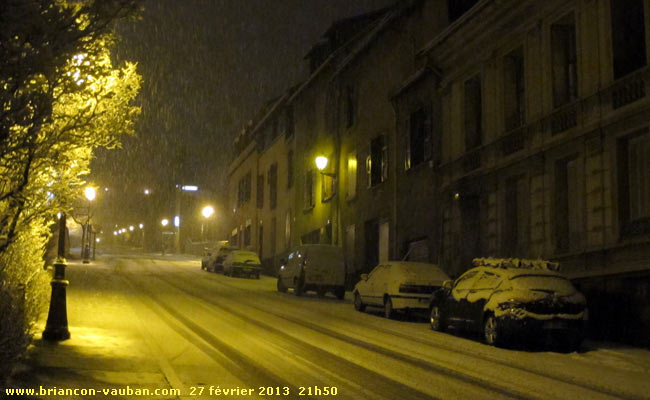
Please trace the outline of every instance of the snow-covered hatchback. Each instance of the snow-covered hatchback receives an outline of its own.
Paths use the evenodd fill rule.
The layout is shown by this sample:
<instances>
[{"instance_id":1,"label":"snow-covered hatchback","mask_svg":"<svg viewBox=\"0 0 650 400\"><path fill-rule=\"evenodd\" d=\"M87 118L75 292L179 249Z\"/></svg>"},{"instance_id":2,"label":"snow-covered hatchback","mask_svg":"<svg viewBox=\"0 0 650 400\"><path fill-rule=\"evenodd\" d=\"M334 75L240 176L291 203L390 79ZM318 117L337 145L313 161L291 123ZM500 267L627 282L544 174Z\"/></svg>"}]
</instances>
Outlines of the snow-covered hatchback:
<instances>
[{"instance_id":1,"label":"snow-covered hatchback","mask_svg":"<svg viewBox=\"0 0 650 400\"><path fill-rule=\"evenodd\" d=\"M450 327L482 333L485 343L492 345L505 345L514 339L522 339L539 341L550 338L565 351L577 350L582 342L584 321L587 317L586 301L584 296L560 273L531 264L514 267L510 264L496 266L479 266L469 270L453 282L449 281L445 282L442 288L432 295L429 308L431 329L441 332Z\"/></svg>"}]
</instances>

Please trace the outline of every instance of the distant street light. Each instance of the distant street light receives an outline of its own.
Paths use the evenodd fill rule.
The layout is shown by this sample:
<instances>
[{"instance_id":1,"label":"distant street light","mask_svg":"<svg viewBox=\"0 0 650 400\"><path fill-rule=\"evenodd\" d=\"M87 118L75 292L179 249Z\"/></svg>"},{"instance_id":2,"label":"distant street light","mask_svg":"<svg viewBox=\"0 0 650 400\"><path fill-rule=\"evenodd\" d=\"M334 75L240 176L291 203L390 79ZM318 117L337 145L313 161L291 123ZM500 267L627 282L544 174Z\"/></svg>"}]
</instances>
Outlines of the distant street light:
<instances>
[{"instance_id":1,"label":"distant street light","mask_svg":"<svg viewBox=\"0 0 650 400\"><path fill-rule=\"evenodd\" d=\"M213 207L209 205L206 206L202 208L202 214L205 220L208 220L214 215L215 211ZM204 223L202 220L201 227L201 240L203 243L204 239Z\"/></svg>"},{"instance_id":2,"label":"distant street light","mask_svg":"<svg viewBox=\"0 0 650 400\"><path fill-rule=\"evenodd\" d=\"M84 189L84 195L88 201L88 213L84 231L84 235L82 235L82 252L83 256L82 259L82 263L86 264L90 262L90 253L91 233L90 229L91 225L90 223L91 219L91 203L96 197L96 190L93 186L89 186Z\"/></svg>"},{"instance_id":3,"label":"distant street light","mask_svg":"<svg viewBox=\"0 0 650 400\"><path fill-rule=\"evenodd\" d=\"M169 223L170 222L166 219L162 219L161 221L161 225L164 227L166 227Z\"/></svg>"},{"instance_id":4,"label":"distant street light","mask_svg":"<svg viewBox=\"0 0 650 400\"><path fill-rule=\"evenodd\" d=\"M129 225L129 230L131 231L135 231L133 230L135 229L133 225L131 225L130 227Z\"/></svg>"},{"instance_id":5,"label":"distant street light","mask_svg":"<svg viewBox=\"0 0 650 400\"><path fill-rule=\"evenodd\" d=\"M150 190L149 189L145 189L144 192L145 195L149 195L150 194Z\"/></svg>"},{"instance_id":6,"label":"distant street light","mask_svg":"<svg viewBox=\"0 0 650 400\"><path fill-rule=\"evenodd\" d=\"M161 221L161 224L163 228L162 233L162 254L164 257L165 253L165 233L164 228L168 226L169 222L169 220L165 218L164 217Z\"/></svg>"}]
</instances>

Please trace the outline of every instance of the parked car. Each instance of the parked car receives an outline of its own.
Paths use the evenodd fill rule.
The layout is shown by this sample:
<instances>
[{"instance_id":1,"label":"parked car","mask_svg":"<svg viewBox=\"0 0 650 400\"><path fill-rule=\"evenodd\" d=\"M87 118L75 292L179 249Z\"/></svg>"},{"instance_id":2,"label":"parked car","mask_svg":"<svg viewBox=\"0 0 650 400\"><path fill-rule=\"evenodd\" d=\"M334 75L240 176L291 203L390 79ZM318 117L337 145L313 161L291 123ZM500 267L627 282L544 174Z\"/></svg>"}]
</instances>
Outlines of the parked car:
<instances>
[{"instance_id":1,"label":"parked car","mask_svg":"<svg viewBox=\"0 0 650 400\"><path fill-rule=\"evenodd\" d=\"M388 261L378 265L368 274L362 274L361 279L355 286L353 291L354 297L354 306L357 311L364 311L367 306L383 307L385 318L393 318L397 310L408 312L412 310L420 310L426 312L432 292L441 287L443 282L450 279L437 265L417 262L401 261Z\"/></svg>"},{"instance_id":2,"label":"parked car","mask_svg":"<svg viewBox=\"0 0 650 400\"><path fill-rule=\"evenodd\" d=\"M201 268L210 272L223 272L223 263L228 254L234 250L238 248L229 246L226 244L220 244L214 248L205 250L203 256L201 263Z\"/></svg>"},{"instance_id":3,"label":"parked car","mask_svg":"<svg viewBox=\"0 0 650 400\"><path fill-rule=\"evenodd\" d=\"M338 246L309 244L300 246L289 253L287 261L283 262L278 273L277 288L278 292L286 292L289 288L293 289L295 295L300 297L305 291L314 290L320 298L328 292L332 292L338 299L343 299L345 295L345 284L346 268L342 249Z\"/></svg>"},{"instance_id":4,"label":"parked car","mask_svg":"<svg viewBox=\"0 0 650 400\"><path fill-rule=\"evenodd\" d=\"M506 345L513 339L539 339L543 337L552 337L562 345L563 349L570 350L579 349L583 336L583 326L587 316L586 299L564 276L557 272L557 265L541 260L481 259L475 259L474 263L477 267L470 269L453 282L449 281L444 283L443 287L432 295L429 309L431 329L444 332L448 327L481 333L486 343L492 345Z\"/></svg>"},{"instance_id":5,"label":"parked car","mask_svg":"<svg viewBox=\"0 0 650 400\"><path fill-rule=\"evenodd\" d=\"M241 250L231 250L223 262L223 271L225 275L230 276L247 276L259 279L261 270L261 263L257 254L251 251Z\"/></svg>"}]
</instances>

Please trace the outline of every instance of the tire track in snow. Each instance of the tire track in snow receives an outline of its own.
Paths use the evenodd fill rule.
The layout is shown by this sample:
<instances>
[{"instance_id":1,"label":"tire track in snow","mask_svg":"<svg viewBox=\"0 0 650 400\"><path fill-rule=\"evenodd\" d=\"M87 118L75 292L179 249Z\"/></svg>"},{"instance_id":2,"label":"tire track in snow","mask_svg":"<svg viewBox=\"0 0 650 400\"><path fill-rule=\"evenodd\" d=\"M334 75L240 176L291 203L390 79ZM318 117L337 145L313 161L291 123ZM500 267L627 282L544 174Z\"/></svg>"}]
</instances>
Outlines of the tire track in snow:
<instances>
[{"instance_id":1,"label":"tire track in snow","mask_svg":"<svg viewBox=\"0 0 650 400\"><path fill-rule=\"evenodd\" d=\"M423 370L440 374L465 384L480 388L492 393L500 398L529 399L529 395L499 385L494 382L457 371L447 367L390 350L313 324L256 306L242 300L246 306L282 319L311 330L344 342L393 359ZM191 296L196 297L213 305L250 323L263 328L285 338L290 343L298 341L305 347L317 352L324 357L335 357L340 362L351 364L356 370L360 368L373 375L367 377L374 386L381 386L383 382L390 379L333 354L325 351L307 342L286 333L286 332L251 317L244 313L214 301L215 296L232 301L233 300L211 291L208 296L198 296L196 292L191 291L177 283L156 274L155 277ZM413 389L396 381L392 381L394 385L399 385L403 387L398 393L406 394ZM420 398L417 394L423 395L421 392L417 392L405 397L411 399ZM202 288L205 292L210 289ZM360 371L351 372L355 374Z\"/></svg>"},{"instance_id":2,"label":"tire track in snow","mask_svg":"<svg viewBox=\"0 0 650 400\"><path fill-rule=\"evenodd\" d=\"M483 356L451 346L435 344L436 346L448 351L462 354L469 357L496 364L505 367L528 373L551 380L600 394L624 400L644 400L644 398L635 396L631 394L614 391L605 387L572 380L568 380L563 377L543 371L537 370L521 364L514 365L510 362ZM384 348L332 330L294 317L257 306L249 302L246 302L249 307L275 316L338 339L380 353L387 352L397 355L393 358L405 357L409 356ZM388 329L384 329L372 326L375 329L386 334L396 336L428 346L433 346L431 342ZM220 280L212 280L218 284L240 292L249 292L247 290ZM338 314L327 313L330 316L342 319L350 323L357 323ZM478 379L489 387L502 388L491 382ZM277 297L261 293L264 297L277 301ZM194 272L180 269L179 272L196 275ZM416 363L429 362L412 357ZM522 395L516 392L508 395ZM449 370L455 374L459 371ZM439 367L445 369L444 365ZM196 279L191 281L196 283Z\"/></svg>"}]
</instances>

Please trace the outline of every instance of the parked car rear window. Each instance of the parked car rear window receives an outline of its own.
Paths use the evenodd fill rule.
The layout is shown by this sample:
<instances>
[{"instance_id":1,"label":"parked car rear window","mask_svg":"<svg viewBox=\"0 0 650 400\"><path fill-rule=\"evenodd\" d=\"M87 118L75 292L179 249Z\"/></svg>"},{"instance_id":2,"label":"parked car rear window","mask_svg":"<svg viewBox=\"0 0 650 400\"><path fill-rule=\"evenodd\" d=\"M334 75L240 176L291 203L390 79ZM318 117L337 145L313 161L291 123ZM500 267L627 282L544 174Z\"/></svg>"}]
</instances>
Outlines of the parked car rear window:
<instances>
[{"instance_id":1,"label":"parked car rear window","mask_svg":"<svg viewBox=\"0 0 650 400\"><path fill-rule=\"evenodd\" d=\"M557 276L528 274L517 276L511 279L514 289L529 290L540 290L549 291L551 290L557 293L564 294L572 293L576 291L570 281L563 277Z\"/></svg>"}]
</instances>

